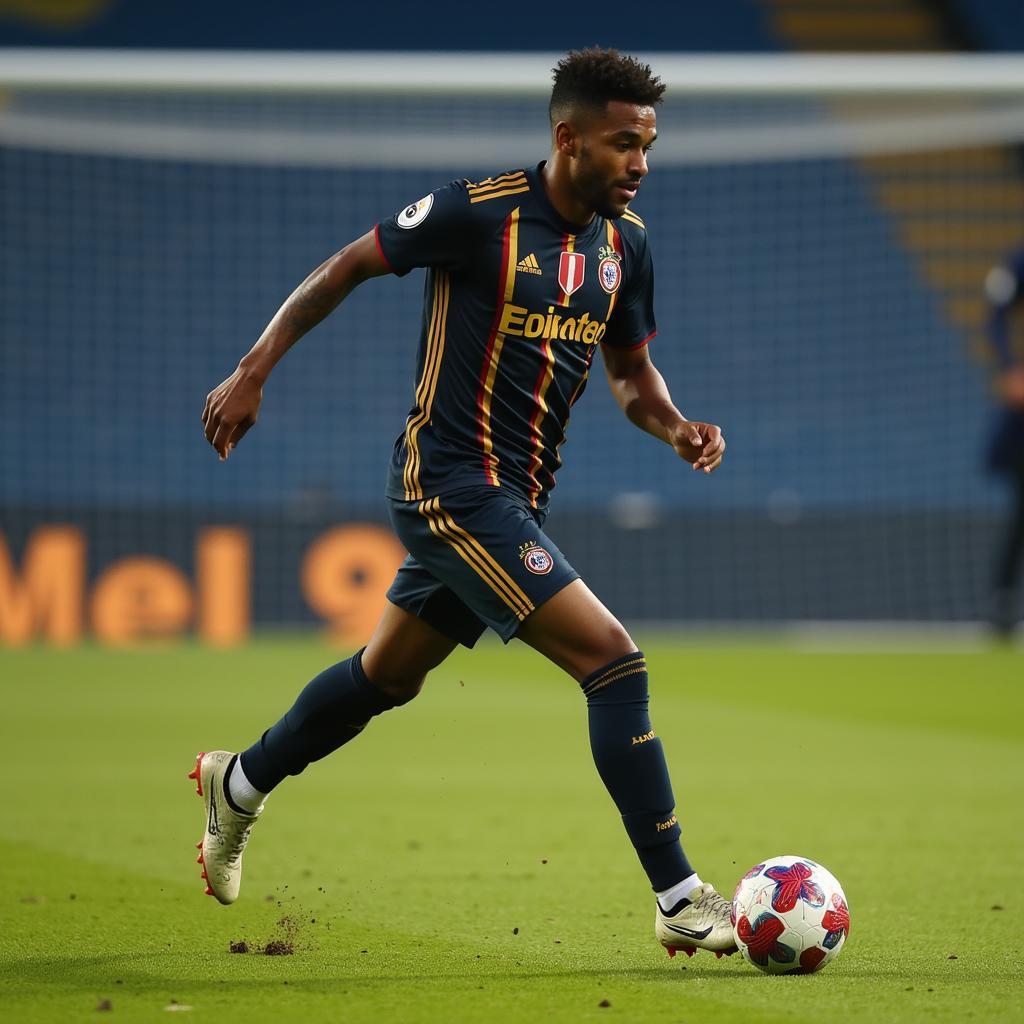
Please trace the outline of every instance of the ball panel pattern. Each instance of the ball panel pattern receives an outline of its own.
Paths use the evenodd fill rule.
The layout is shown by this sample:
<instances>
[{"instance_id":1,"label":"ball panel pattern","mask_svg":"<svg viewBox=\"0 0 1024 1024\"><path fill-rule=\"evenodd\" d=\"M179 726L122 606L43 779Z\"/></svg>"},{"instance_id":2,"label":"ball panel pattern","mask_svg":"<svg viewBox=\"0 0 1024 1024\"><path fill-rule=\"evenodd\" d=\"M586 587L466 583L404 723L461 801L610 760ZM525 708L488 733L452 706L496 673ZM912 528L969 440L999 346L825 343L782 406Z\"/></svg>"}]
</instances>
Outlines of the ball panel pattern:
<instances>
[{"instance_id":1,"label":"ball panel pattern","mask_svg":"<svg viewBox=\"0 0 1024 1024\"><path fill-rule=\"evenodd\" d=\"M788 856L769 859L750 869L737 884L733 897L732 918L737 944L744 959L766 973L810 974L820 970L838 955L849 932L850 916L844 893L837 880L826 869L806 858Z\"/></svg>"}]
</instances>

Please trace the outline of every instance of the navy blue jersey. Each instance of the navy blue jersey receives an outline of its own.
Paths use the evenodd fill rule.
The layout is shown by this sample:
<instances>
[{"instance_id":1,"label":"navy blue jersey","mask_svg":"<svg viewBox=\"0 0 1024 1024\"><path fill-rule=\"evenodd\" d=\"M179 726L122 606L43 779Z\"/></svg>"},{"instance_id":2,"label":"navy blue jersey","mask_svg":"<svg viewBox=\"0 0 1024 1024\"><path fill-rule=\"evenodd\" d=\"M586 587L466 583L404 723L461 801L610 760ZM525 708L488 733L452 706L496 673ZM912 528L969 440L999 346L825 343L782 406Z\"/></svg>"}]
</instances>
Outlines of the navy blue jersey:
<instances>
[{"instance_id":1,"label":"navy blue jersey","mask_svg":"<svg viewBox=\"0 0 1024 1024\"><path fill-rule=\"evenodd\" d=\"M511 171L479 182L453 181L376 227L380 252L394 273L402 276L417 267L428 267L414 404L393 452L387 495L410 502L480 484L513 489L537 509L547 506L572 405L582 395L597 346L640 347L654 335L653 270L643 221L630 211L614 222L597 216L583 229L561 218L548 199L540 176L541 168Z\"/></svg>"}]
</instances>

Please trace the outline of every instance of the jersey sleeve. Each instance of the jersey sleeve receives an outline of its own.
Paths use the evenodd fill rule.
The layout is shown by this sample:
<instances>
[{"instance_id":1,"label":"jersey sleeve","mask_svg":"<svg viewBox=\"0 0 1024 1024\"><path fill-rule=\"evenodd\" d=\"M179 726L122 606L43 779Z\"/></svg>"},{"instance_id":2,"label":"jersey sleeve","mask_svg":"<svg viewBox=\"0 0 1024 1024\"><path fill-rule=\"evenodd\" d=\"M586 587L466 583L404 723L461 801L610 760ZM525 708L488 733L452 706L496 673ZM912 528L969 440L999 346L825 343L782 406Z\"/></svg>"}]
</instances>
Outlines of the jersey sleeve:
<instances>
[{"instance_id":1,"label":"jersey sleeve","mask_svg":"<svg viewBox=\"0 0 1024 1024\"><path fill-rule=\"evenodd\" d=\"M474 225L465 181L454 181L432 192L377 225L375 234L379 251L394 274L402 276L419 267L456 268L471 256Z\"/></svg>"},{"instance_id":2,"label":"jersey sleeve","mask_svg":"<svg viewBox=\"0 0 1024 1024\"><path fill-rule=\"evenodd\" d=\"M630 258L624 269L623 292L613 311L603 343L617 348L638 348L648 342L657 332L654 314L654 270L645 230L641 230L632 246L627 246L627 254Z\"/></svg>"}]
</instances>

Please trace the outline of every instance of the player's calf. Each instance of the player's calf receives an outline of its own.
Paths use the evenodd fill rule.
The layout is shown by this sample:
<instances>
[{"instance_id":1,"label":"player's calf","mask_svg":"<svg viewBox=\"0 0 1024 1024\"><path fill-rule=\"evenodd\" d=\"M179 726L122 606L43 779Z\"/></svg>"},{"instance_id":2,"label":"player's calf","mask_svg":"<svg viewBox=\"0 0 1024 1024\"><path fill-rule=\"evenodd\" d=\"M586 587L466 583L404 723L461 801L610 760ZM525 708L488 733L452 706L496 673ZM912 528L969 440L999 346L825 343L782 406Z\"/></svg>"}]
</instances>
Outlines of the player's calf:
<instances>
[{"instance_id":1,"label":"player's calf","mask_svg":"<svg viewBox=\"0 0 1024 1024\"><path fill-rule=\"evenodd\" d=\"M690 864L680 843L680 829L674 809L675 802L663 749L650 720L647 668L643 653L636 651L614 660L580 682L587 701L592 751L599 773L620 812L624 826L658 897L655 934L672 956L679 949L691 954L701 947L721 955L736 951L730 919L730 904L709 885L703 883Z\"/></svg>"},{"instance_id":2,"label":"player's calf","mask_svg":"<svg viewBox=\"0 0 1024 1024\"><path fill-rule=\"evenodd\" d=\"M310 764L323 758L360 734L372 718L411 700L415 692L396 697L384 691L368 678L363 668L362 651L326 669L308 683L286 714L239 756L244 772L258 791L267 794L289 775L299 775Z\"/></svg>"},{"instance_id":3,"label":"player's calf","mask_svg":"<svg viewBox=\"0 0 1024 1024\"><path fill-rule=\"evenodd\" d=\"M580 686L587 700L590 741L595 765L622 818L623 824L655 892L667 890L695 874L681 846L674 798L662 744L650 722L647 667L643 652L635 651L611 662L582 680Z\"/></svg>"}]
</instances>

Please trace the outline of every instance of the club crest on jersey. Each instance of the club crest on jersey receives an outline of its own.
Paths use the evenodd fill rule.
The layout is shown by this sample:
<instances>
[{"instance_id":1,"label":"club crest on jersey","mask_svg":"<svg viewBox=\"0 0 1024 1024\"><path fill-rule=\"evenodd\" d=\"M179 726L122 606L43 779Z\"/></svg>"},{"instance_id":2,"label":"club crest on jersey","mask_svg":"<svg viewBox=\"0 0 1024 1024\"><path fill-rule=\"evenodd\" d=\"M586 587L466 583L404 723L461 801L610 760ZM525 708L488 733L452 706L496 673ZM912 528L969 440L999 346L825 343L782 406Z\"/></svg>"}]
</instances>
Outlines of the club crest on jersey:
<instances>
[{"instance_id":1,"label":"club crest on jersey","mask_svg":"<svg viewBox=\"0 0 1024 1024\"><path fill-rule=\"evenodd\" d=\"M600 263L598 272L600 285L607 294L611 294L617 291L620 285L622 274L618 256L604 258Z\"/></svg>"},{"instance_id":2,"label":"club crest on jersey","mask_svg":"<svg viewBox=\"0 0 1024 1024\"><path fill-rule=\"evenodd\" d=\"M520 546L519 553L526 569L536 575L545 575L552 570L554 563L552 556L544 549L536 544L536 542L530 541Z\"/></svg>"},{"instance_id":3,"label":"club crest on jersey","mask_svg":"<svg viewBox=\"0 0 1024 1024\"><path fill-rule=\"evenodd\" d=\"M397 216L397 225L405 229L414 228L426 218L433 204L434 197L432 193L407 207Z\"/></svg>"},{"instance_id":4,"label":"club crest on jersey","mask_svg":"<svg viewBox=\"0 0 1024 1024\"><path fill-rule=\"evenodd\" d=\"M562 251L560 255L558 274L558 283L566 298L579 289L583 282L585 269L585 254L576 252Z\"/></svg>"}]
</instances>

